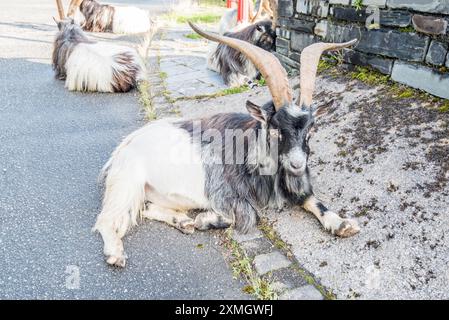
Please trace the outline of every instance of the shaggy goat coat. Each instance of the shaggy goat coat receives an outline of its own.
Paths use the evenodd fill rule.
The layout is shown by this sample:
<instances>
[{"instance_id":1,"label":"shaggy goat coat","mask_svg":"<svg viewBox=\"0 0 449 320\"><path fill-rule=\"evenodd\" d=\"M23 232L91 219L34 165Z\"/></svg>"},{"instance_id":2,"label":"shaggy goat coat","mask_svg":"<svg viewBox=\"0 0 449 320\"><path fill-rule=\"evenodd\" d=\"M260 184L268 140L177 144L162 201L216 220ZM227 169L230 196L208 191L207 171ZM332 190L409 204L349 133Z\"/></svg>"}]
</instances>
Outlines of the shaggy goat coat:
<instances>
[{"instance_id":1,"label":"shaggy goat coat","mask_svg":"<svg viewBox=\"0 0 449 320\"><path fill-rule=\"evenodd\" d=\"M238 87L244 85L258 77L259 73L252 62L246 56L240 52L223 44L213 45L208 54L208 69L220 73L225 83L232 87ZM276 36L275 32L272 28L272 23L268 20L264 20L248 26L241 30L236 32L231 32L225 33L225 36L242 40L248 42L268 51L275 50L275 42Z\"/></svg>"},{"instance_id":2,"label":"shaggy goat coat","mask_svg":"<svg viewBox=\"0 0 449 320\"><path fill-rule=\"evenodd\" d=\"M83 26L84 30L92 32L110 32L120 34L126 34L141 33L149 31L152 27L149 15L147 11L134 7L124 7L108 5L103 5L93 0L84 0L80 5L80 10L86 20Z\"/></svg>"},{"instance_id":3,"label":"shaggy goat coat","mask_svg":"<svg viewBox=\"0 0 449 320\"><path fill-rule=\"evenodd\" d=\"M58 22L59 31L56 36L54 47L52 60L56 78L61 80L65 80L65 87L71 91L125 92L126 92L136 87L139 80L144 80L144 69L143 64L136 50L124 46L120 46L104 43L95 42L88 39L79 26L70 21Z\"/></svg>"},{"instance_id":4,"label":"shaggy goat coat","mask_svg":"<svg viewBox=\"0 0 449 320\"><path fill-rule=\"evenodd\" d=\"M104 219L113 224L118 234L125 234L130 227L136 225L146 200L157 206L181 211L196 209L210 210L222 214L223 220L219 223L223 225L228 221L235 221L236 229L245 232L256 226L257 210L268 207L281 207L288 204L299 204L312 194L308 170L300 179L290 175L280 166L276 175L259 175L260 165L272 165L272 159L265 157L261 158L258 144L249 143L244 152L242 164L217 164L217 150L204 140L200 146L194 142L194 122L190 120L186 121L177 121L159 120L140 129L128 136L117 148L103 170L102 175L105 181L106 194L103 201L104 205L95 228L105 223ZM201 120L201 135L208 130L219 130L224 136L225 130L248 129L256 134L261 128L260 124L247 114L220 114ZM234 145L221 145L222 151L235 149ZM309 121L306 113L304 121ZM223 155L222 163L226 163Z\"/></svg>"}]
</instances>

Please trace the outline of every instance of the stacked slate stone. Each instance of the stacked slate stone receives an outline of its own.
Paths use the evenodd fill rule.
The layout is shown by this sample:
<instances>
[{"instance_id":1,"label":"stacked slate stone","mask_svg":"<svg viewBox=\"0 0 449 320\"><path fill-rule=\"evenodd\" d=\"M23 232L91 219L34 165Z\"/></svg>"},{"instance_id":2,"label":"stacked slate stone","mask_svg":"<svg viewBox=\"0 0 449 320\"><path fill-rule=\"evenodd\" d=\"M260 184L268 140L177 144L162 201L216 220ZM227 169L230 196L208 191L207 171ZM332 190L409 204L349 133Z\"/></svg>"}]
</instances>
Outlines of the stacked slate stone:
<instances>
[{"instance_id":1,"label":"stacked slate stone","mask_svg":"<svg viewBox=\"0 0 449 320\"><path fill-rule=\"evenodd\" d=\"M356 38L360 40L354 49L344 51L344 60L348 63L371 67L382 73L390 75L393 80L428 92L437 96L449 99L449 0L279 0L278 11L279 15L277 33L277 56L288 69L297 69L299 65L300 53L306 46L319 41L344 42ZM379 29L367 28L367 22L373 22L374 12L379 12Z\"/></svg>"}]
</instances>

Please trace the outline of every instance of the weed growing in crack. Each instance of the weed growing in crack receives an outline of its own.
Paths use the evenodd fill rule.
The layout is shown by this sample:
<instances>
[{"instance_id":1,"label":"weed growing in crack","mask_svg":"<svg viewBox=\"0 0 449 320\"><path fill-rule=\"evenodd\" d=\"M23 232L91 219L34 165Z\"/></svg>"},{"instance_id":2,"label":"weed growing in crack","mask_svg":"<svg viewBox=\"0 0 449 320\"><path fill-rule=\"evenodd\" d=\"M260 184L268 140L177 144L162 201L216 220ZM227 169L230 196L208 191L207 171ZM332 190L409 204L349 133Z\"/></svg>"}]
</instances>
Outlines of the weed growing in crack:
<instances>
[{"instance_id":1,"label":"weed growing in crack","mask_svg":"<svg viewBox=\"0 0 449 320\"><path fill-rule=\"evenodd\" d=\"M233 271L234 277L242 277L248 284L243 288L243 292L254 295L257 299L264 300L274 300L278 298L276 292L271 287L270 281L259 276L253 267L252 261L236 241L232 239L232 229L229 229L224 232L224 245L229 251L231 256L230 259L230 264Z\"/></svg>"}]
</instances>

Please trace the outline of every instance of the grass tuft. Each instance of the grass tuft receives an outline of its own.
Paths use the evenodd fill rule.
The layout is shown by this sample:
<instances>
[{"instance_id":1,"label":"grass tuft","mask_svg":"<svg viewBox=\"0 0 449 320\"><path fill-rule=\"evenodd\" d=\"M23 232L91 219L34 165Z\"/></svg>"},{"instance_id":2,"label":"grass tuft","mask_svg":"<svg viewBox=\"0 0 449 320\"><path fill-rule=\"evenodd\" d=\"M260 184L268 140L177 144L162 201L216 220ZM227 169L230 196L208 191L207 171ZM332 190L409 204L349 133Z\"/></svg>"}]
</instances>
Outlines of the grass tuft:
<instances>
[{"instance_id":1,"label":"grass tuft","mask_svg":"<svg viewBox=\"0 0 449 320\"><path fill-rule=\"evenodd\" d=\"M266 80L262 77L258 80L257 81L258 86L265 86L266 84Z\"/></svg>"},{"instance_id":2,"label":"grass tuft","mask_svg":"<svg viewBox=\"0 0 449 320\"><path fill-rule=\"evenodd\" d=\"M189 39L196 40L203 38L201 36L196 33L188 33L190 34L186 34L183 36Z\"/></svg>"},{"instance_id":3,"label":"grass tuft","mask_svg":"<svg viewBox=\"0 0 449 320\"><path fill-rule=\"evenodd\" d=\"M355 72L354 70L351 74L351 78L359 80L369 85L384 85L388 84L390 77L390 76L382 74L382 73L375 71L366 67L363 67L357 66Z\"/></svg>"},{"instance_id":4,"label":"grass tuft","mask_svg":"<svg viewBox=\"0 0 449 320\"><path fill-rule=\"evenodd\" d=\"M353 5L357 11L358 11L362 10L363 6L363 0L355 0L353 4Z\"/></svg>"},{"instance_id":5,"label":"grass tuft","mask_svg":"<svg viewBox=\"0 0 449 320\"><path fill-rule=\"evenodd\" d=\"M271 288L271 284L267 279L261 278L253 268L252 262L237 242L232 239L232 230L228 229L224 234L225 240L225 245L231 253L231 260L230 264L233 271L234 277L242 277L248 284L243 288L243 292L254 295L258 300L274 300L278 298L276 292Z\"/></svg>"},{"instance_id":6,"label":"grass tuft","mask_svg":"<svg viewBox=\"0 0 449 320\"><path fill-rule=\"evenodd\" d=\"M203 94L192 96L188 96L175 98L172 102L181 101L194 100L211 99L225 96L229 95L242 93L248 91L249 87L246 85L240 87L223 89L223 90L210 94Z\"/></svg>"},{"instance_id":7,"label":"grass tuft","mask_svg":"<svg viewBox=\"0 0 449 320\"><path fill-rule=\"evenodd\" d=\"M155 120L157 118L156 114L152 100L150 90L151 87L149 82L147 81L143 81L138 84L139 101L143 108L145 112L145 118L149 121Z\"/></svg>"},{"instance_id":8,"label":"grass tuft","mask_svg":"<svg viewBox=\"0 0 449 320\"><path fill-rule=\"evenodd\" d=\"M413 26L410 26L406 27L402 27L398 29L400 32L407 33L415 32L415 30Z\"/></svg>"},{"instance_id":9,"label":"grass tuft","mask_svg":"<svg viewBox=\"0 0 449 320\"><path fill-rule=\"evenodd\" d=\"M218 13L200 13L188 15L181 15L174 13L172 13L165 16L169 20L174 21L181 24L186 23L190 21L194 23L214 23L218 22L221 18L221 15Z\"/></svg>"},{"instance_id":10,"label":"grass tuft","mask_svg":"<svg viewBox=\"0 0 449 320\"><path fill-rule=\"evenodd\" d=\"M445 100L442 104L438 109L439 112L444 113L448 113L449 111L449 100Z\"/></svg>"}]
</instances>

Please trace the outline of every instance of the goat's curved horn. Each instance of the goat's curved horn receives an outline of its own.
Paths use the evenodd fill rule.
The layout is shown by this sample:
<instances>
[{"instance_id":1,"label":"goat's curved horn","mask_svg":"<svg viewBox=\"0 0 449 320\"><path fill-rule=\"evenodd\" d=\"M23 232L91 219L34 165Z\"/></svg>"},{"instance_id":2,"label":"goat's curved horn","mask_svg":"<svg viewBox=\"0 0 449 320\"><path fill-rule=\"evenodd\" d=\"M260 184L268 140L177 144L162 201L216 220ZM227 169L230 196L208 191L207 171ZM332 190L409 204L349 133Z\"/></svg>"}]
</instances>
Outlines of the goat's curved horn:
<instances>
[{"instance_id":1,"label":"goat's curved horn","mask_svg":"<svg viewBox=\"0 0 449 320\"><path fill-rule=\"evenodd\" d=\"M200 30L195 24L188 22L191 28L200 35L207 39L224 44L246 55L259 71L265 79L273 99L274 105L277 111L283 106L292 102L292 92L287 78L287 74L277 58L272 54L256 46L244 41L237 39L213 34Z\"/></svg>"},{"instance_id":2,"label":"goat's curved horn","mask_svg":"<svg viewBox=\"0 0 449 320\"><path fill-rule=\"evenodd\" d=\"M259 19L264 9L264 3L267 1L265 0L261 0L257 9L257 13L250 19L250 22L253 23ZM250 14L253 14L251 11Z\"/></svg>"},{"instance_id":3,"label":"goat's curved horn","mask_svg":"<svg viewBox=\"0 0 449 320\"><path fill-rule=\"evenodd\" d=\"M71 0L67 13L67 16L73 18L75 14L77 7L78 9L83 1L84 0Z\"/></svg>"},{"instance_id":4,"label":"goat's curved horn","mask_svg":"<svg viewBox=\"0 0 449 320\"><path fill-rule=\"evenodd\" d=\"M56 0L56 3L58 11L59 19L62 20L65 18L65 15L63 6L61 0Z\"/></svg>"},{"instance_id":5,"label":"goat's curved horn","mask_svg":"<svg viewBox=\"0 0 449 320\"><path fill-rule=\"evenodd\" d=\"M300 85L301 91L299 99L299 106L303 107L310 107L312 103L312 99L315 86L316 75L319 61L321 54L325 51L336 50L352 46L354 44L359 40L354 39L350 41L345 43L316 43L311 45L307 47L301 52L300 77Z\"/></svg>"}]
</instances>

